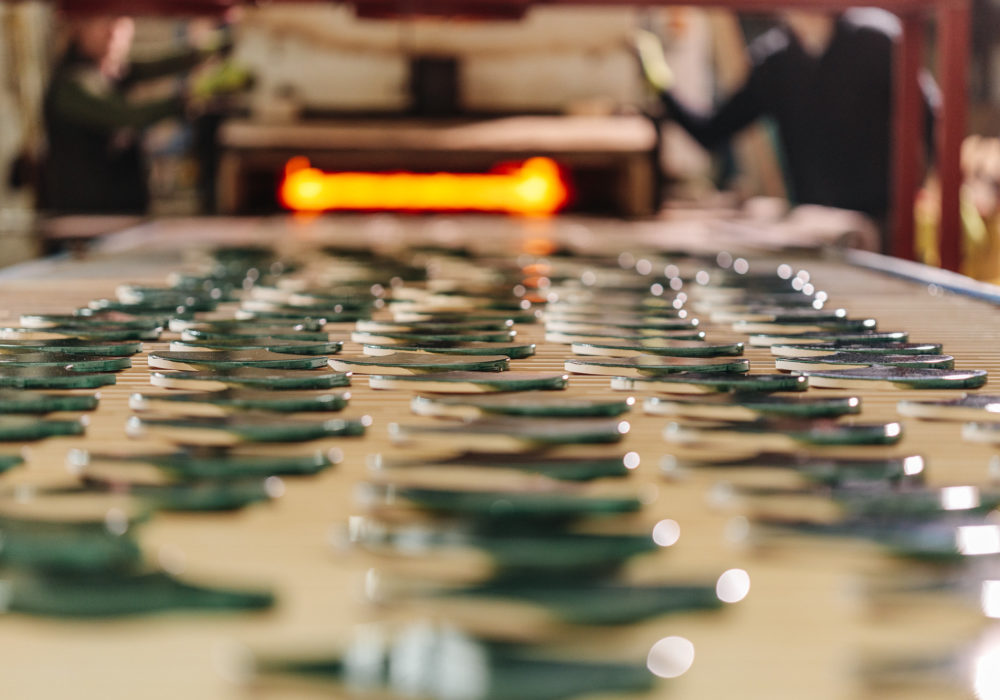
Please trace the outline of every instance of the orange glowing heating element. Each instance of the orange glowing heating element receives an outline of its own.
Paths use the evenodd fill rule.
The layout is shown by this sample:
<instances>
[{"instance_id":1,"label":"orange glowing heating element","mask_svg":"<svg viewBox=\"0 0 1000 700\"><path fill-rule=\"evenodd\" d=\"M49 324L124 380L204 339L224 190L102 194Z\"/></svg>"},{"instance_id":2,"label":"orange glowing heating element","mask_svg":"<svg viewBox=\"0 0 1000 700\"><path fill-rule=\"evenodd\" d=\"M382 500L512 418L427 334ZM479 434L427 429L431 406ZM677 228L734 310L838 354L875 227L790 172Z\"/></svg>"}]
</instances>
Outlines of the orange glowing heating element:
<instances>
[{"instance_id":1,"label":"orange glowing heating element","mask_svg":"<svg viewBox=\"0 0 1000 700\"><path fill-rule=\"evenodd\" d=\"M355 172L325 173L310 166L307 159L298 156L287 163L285 177L279 190L282 205L294 211L313 212L336 210L480 211L528 215L547 215L559 211L569 200L569 190L556 163L547 158L538 157L529 159L514 169L480 174L438 173L429 174L407 173L367 173Z\"/></svg>"}]
</instances>

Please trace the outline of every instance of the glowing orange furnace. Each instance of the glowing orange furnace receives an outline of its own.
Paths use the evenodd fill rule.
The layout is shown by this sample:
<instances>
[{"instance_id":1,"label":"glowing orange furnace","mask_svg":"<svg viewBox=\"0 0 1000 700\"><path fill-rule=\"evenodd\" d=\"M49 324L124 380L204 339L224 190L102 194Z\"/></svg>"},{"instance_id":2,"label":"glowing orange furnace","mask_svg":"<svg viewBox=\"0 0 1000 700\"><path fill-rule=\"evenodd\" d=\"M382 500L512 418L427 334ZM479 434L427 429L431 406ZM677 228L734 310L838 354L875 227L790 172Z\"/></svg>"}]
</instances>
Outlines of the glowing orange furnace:
<instances>
[{"instance_id":1,"label":"glowing orange furnace","mask_svg":"<svg viewBox=\"0 0 1000 700\"><path fill-rule=\"evenodd\" d=\"M305 212L345 210L452 211L477 211L539 216L555 213L565 206L569 198L569 189L557 164L550 159L541 157L530 158L515 168L497 169L485 174L445 173L374 173L352 172L325 173L311 166L305 157L296 157L288 161L279 193L281 203L290 210Z\"/></svg>"}]
</instances>

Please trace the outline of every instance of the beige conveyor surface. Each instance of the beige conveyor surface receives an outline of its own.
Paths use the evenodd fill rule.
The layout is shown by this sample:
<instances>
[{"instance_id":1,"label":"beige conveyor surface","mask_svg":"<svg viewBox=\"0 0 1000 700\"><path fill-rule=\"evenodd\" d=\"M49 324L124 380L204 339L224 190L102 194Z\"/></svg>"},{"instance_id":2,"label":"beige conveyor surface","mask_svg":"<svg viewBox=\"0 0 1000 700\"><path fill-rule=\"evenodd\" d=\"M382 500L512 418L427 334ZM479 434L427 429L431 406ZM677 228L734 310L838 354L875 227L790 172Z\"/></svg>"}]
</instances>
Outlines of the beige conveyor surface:
<instances>
[{"instance_id":1,"label":"beige conveyor surface","mask_svg":"<svg viewBox=\"0 0 1000 700\"><path fill-rule=\"evenodd\" d=\"M740 700L964 697L962 692L930 682L919 688L865 687L856 671L860 664L895 657L942 655L974 641L988 626L976 598L932 594L878 599L864 593L867 585L905 571L873 546L802 538L763 540L739 538L747 517L760 508L786 507L789 503L728 497L719 480L792 484L788 475L740 475L693 471L680 480L666 480L658 467L670 448L660 435L667 420L635 410L627 417L633 427L619 450L638 452L642 462L626 482L650 499L638 520L648 529L667 517L681 524L678 543L636 563L630 573L640 580L674 576L713 579L728 568L747 570L752 586L747 599L716 614L695 613L664 617L640 625L573 633L574 642L584 649L641 659L656 640L677 634L694 642L695 663L683 677L662 681L650 697ZM347 416L371 415L374 421L365 438L329 440L322 445L342 449L342 463L317 477L285 478L286 493L271 503L228 514L158 513L142 531L141 540L150 557L183 562L184 575L201 580L272 587L279 600L272 612L227 615L181 613L112 621L66 621L9 615L0 620L0 695L6 698L213 698L313 697L301 688L246 690L219 672L240 645L273 651L337 646L358 622L431 613L420 609L380 609L363 598L366 571L393 563L366 553L331 547L331 533L362 510L354 498L357 484L369 477L365 459L374 453L400 454L388 441L387 426L393 422L428 422L409 413L410 391L372 391L363 377L355 377ZM0 279L0 322L15 326L20 312L67 312L93 298L111 296L120 282L163 284L167 274L181 265L183 252L202 245L270 240L291 247L327 240L393 245L422 238L449 245L468 240L475 246L515 253L550 237L570 237L582 246L641 251L651 240L672 245L649 225L583 221L517 222L509 220L345 217L318 221L216 219L157 223L119 235L83 259L52 260L13 269ZM1000 311L993 305L829 259L769 255L750 258L752 266L785 262L810 272L813 283L854 316L875 316L883 329L909 330L914 341L940 341L961 368L983 368L1000 378ZM902 420L894 409L903 392L864 391L862 421L901 420L906 435L899 447L874 449L874 453L925 455L930 485L990 484L991 447L961 441L959 424ZM129 393L150 388L143 354L106 389L84 438L55 438L31 446L28 466L0 476L5 499L19 486L72 482L63 464L67 449L122 446ZM558 371L571 355L568 347L544 342L540 325L518 325L519 338L538 343L536 356L513 363L517 369ZM541 623L521 610L506 614L475 610L478 621L523 631ZM608 377L573 376L567 396L610 396ZM773 360L765 349L747 348L752 372L773 371ZM829 507L826 501L802 499L791 505L815 514ZM706 327L712 340L740 339L730 329ZM953 397L949 392L917 391L906 398ZM328 328L337 337L345 336L351 324ZM167 347L163 342L146 344L147 350ZM344 351L361 350L348 341Z\"/></svg>"}]
</instances>

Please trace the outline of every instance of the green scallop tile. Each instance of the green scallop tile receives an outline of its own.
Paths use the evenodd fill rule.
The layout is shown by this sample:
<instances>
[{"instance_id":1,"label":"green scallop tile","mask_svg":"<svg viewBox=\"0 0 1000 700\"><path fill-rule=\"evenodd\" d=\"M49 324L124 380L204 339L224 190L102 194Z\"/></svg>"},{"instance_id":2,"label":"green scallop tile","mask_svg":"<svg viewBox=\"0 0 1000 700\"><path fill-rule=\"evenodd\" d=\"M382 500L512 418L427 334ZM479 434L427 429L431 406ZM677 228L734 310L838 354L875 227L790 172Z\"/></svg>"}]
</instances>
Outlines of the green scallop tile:
<instances>
[{"instance_id":1,"label":"green scallop tile","mask_svg":"<svg viewBox=\"0 0 1000 700\"><path fill-rule=\"evenodd\" d=\"M279 391L302 390L321 390L348 386L350 382L350 374L325 371L295 370L283 370L254 367L242 367L233 369L219 368L201 371L152 371L150 381L153 385L173 389L217 391L226 388L247 388Z\"/></svg>"},{"instance_id":2,"label":"green scallop tile","mask_svg":"<svg viewBox=\"0 0 1000 700\"><path fill-rule=\"evenodd\" d=\"M829 388L882 388L906 390L925 389L960 389L979 388L987 382L987 372L983 370L965 370L882 367L835 370L811 370L801 373L809 378L810 386Z\"/></svg>"},{"instance_id":3,"label":"green scallop tile","mask_svg":"<svg viewBox=\"0 0 1000 700\"><path fill-rule=\"evenodd\" d=\"M337 419L317 420L300 420L281 417L249 416L180 418L149 418L134 416L127 421L126 432L132 437L157 436L181 445L224 447L246 443L269 442L301 442L327 438L364 435L365 425L362 421Z\"/></svg>"},{"instance_id":4,"label":"green scallop tile","mask_svg":"<svg viewBox=\"0 0 1000 700\"><path fill-rule=\"evenodd\" d=\"M116 384L116 375L109 373L87 373L79 372L60 367L7 367L0 365L0 388L35 389L88 389Z\"/></svg>"},{"instance_id":5,"label":"green scallop tile","mask_svg":"<svg viewBox=\"0 0 1000 700\"><path fill-rule=\"evenodd\" d=\"M9 414L39 414L62 411L89 411L97 408L100 398L95 394L50 394L19 390L0 389L0 413Z\"/></svg>"},{"instance_id":6,"label":"green scallop tile","mask_svg":"<svg viewBox=\"0 0 1000 700\"><path fill-rule=\"evenodd\" d=\"M169 413L186 413L190 415L210 415L258 411L282 413L339 411L346 407L350 394L303 392L278 392L258 390L230 389L225 391L185 393L175 391L157 394L132 394L129 401L130 408L137 411L157 411ZM2 394L0 394L0 408L2 408Z\"/></svg>"},{"instance_id":7,"label":"green scallop tile","mask_svg":"<svg viewBox=\"0 0 1000 700\"><path fill-rule=\"evenodd\" d=\"M263 350L223 351L155 351L149 353L148 362L150 368L159 369L226 369L249 368L280 369L290 370L297 369L317 369L325 366L328 360L323 356L305 356L291 355Z\"/></svg>"},{"instance_id":8,"label":"green scallop tile","mask_svg":"<svg viewBox=\"0 0 1000 700\"><path fill-rule=\"evenodd\" d=\"M329 366L335 370L363 374L404 374L455 371L473 371L496 372L506 370L509 365L509 357L500 354L481 356L474 356L470 358L432 354L408 353L394 353L389 355L379 356L355 356L333 357L329 359Z\"/></svg>"},{"instance_id":9,"label":"green scallop tile","mask_svg":"<svg viewBox=\"0 0 1000 700\"><path fill-rule=\"evenodd\" d=\"M646 355L642 356L619 358L592 358L567 360L564 364L565 370L572 373L620 376L646 376L687 372L747 372L749 368L749 361L742 358L680 358Z\"/></svg>"},{"instance_id":10,"label":"green scallop tile","mask_svg":"<svg viewBox=\"0 0 1000 700\"><path fill-rule=\"evenodd\" d=\"M568 385L568 375L560 373L506 371L502 373L484 372L437 372L420 375L380 375L374 374L369 377L369 385L376 389L409 389L422 392L475 394L480 393L509 392L540 390L562 390Z\"/></svg>"},{"instance_id":11,"label":"green scallop tile","mask_svg":"<svg viewBox=\"0 0 1000 700\"><path fill-rule=\"evenodd\" d=\"M629 411L633 402L627 399L600 399L562 396L544 392L525 392L514 394L457 397L437 396L417 396L410 401L413 412L422 415L438 416L473 417L480 415L502 415L536 417L615 417Z\"/></svg>"}]
</instances>

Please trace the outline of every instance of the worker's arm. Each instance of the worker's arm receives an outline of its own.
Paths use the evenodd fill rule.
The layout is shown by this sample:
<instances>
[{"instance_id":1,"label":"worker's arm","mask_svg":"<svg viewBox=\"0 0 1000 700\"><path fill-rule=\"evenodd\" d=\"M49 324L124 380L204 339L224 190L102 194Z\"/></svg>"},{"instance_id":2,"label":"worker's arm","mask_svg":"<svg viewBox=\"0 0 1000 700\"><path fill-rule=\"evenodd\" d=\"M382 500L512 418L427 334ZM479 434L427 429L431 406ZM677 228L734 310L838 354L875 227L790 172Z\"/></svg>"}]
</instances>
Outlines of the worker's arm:
<instances>
[{"instance_id":1,"label":"worker's arm","mask_svg":"<svg viewBox=\"0 0 1000 700\"><path fill-rule=\"evenodd\" d=\"M214 54L214 51L190 49L177 53L149 60L130 61L126 78L128 82L149 80L186 73Z\"/></svg>"},{"instance_id":2,"label":"worker's arm","mask_svg":"<svg viewBox=\"0 0 1000 700\"><path fill-rule=\"evenodd\" d=\"M51 103L52 109L65 120L97 129L110 129L126 127L146 127L162 119L183 114L184 105L182 100L176 97L159 100L132 102L115 93L104 94L96 89L88 88L84 79L66 77L52 86Z\"/></svg>"},{"instance_id":3,"label":"worker's arm","mask_svg":"<svg viewBox=\"0 0 1000 700\"><path fill-rule=\"evenodd\" d=\"M781 56L788 46L787 34L773 30L754 41L749 50L752 66L746 81L737 91L728 97L712 113L704 114L688 108L669 91L660 92L660 96L669 116L705 148L712 149L722 144L766 113L773 102L771 92L775 82L780 82Z\"/></svg>"},{"instance_id":4,"label":"worker's arm","mask_svg":"<svg viewBox=\"0 0 1000 700\"><path fill-rule=\"evenodd\" d=\"M753 122L762 115L762 108L756 95L746 85L730 97L718 108L710 114L702 114L688 108L669 92L662 93L661 98L670 118L687 132L706 149L713 149L729 140L732 136Z\"/></svg>"},{"instance_id":5,"label":"worker's arm","mask_svg":"<svg viewBox=\"0 0 1000 700\"><path fill-rule=\"evenodd\" d=\"M182 74L191 70L207 59L217 55L226 56L232 51L234 45L231 33L227 27L214 32L207 42L200 43L198 48L191 48L150 60L138 60L130 62L126 81L133 82L148 80Z\"/></svg>"}]
</instances>

